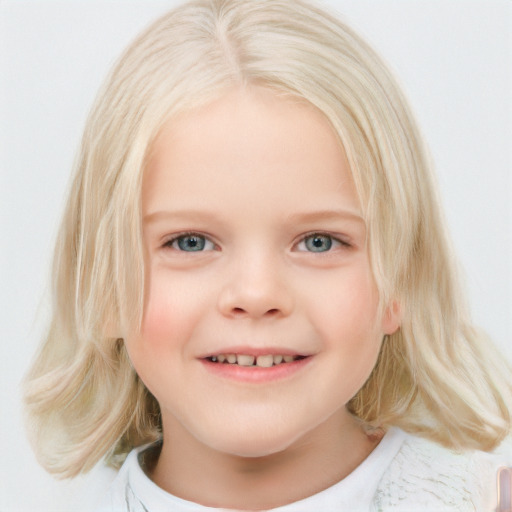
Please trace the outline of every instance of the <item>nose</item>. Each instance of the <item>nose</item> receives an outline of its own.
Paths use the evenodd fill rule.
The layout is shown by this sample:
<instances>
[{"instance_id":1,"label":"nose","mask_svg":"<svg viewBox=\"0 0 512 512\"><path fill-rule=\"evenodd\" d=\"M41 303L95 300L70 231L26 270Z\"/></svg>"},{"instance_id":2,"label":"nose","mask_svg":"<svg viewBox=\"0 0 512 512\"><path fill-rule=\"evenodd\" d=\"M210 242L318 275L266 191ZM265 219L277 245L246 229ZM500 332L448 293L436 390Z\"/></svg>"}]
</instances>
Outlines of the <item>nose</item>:
<instances>
[{"instance_id":1,"label":"nose","mask_svg":"<svg viewBox=\"0 0 512 512\"><path fill-rule=\"evenodd\" d=\"M276 318L289 316L293 308L293 295L284 275L283 270L272 258L252 257L251 259L245 258L238 259L238 263L227 270L228 277L225 281L218 298L218 308L224 316L235 318L250 318L254 319L276 317Z\"/></svg>"}]
</instances>

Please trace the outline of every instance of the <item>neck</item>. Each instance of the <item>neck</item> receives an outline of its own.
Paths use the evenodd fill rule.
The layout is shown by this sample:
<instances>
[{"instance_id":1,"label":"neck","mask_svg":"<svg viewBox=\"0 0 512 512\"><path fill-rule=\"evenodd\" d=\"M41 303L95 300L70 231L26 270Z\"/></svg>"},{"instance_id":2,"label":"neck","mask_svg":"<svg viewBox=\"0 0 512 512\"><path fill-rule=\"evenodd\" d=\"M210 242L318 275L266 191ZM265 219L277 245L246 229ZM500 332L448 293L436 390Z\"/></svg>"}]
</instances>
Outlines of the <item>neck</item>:
<instances>
[{"instance_id":1,"label":"neck","mask_svg":"<svg viewBox=\"0 0 512 512\"><path fill-rule=\"evenodd\" d=\"M333 485L348 475L368 456L378 443L378 439L368 437L357 422L344 411L335 414L315 430L282 451L261 457L242 457L218 451L206 446L198 441L173 418L165 418L164 423L164 441L159 458L149 476L158 486L180 498L212 507L246 510L258 510L278 507L313 495Z\"/></svg>"}]
</instances>

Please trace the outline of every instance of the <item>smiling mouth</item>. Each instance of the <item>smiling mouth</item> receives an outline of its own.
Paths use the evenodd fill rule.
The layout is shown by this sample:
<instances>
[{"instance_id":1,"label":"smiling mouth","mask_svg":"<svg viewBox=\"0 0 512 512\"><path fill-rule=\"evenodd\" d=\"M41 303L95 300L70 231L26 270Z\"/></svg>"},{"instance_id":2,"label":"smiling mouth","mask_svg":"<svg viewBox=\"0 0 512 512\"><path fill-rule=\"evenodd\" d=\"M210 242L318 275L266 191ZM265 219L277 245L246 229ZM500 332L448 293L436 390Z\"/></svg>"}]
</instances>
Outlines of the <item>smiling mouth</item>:
<instances>
[{"instance_id":1,"label":"smiling mouth","mask_svg":"<svg viewBox=\"0 0 512 512\"><path fill-rule=\"evenodd\" d=\"M269 368L275 366L288 364L300 360L304 359L308 356L296 355L271 355L273 354L255 356L242 354L218 354L220 355L205 357L206 360L212 363L231 365L236 365L245 367L264 368Z\"/></svg>"}]
</instances>

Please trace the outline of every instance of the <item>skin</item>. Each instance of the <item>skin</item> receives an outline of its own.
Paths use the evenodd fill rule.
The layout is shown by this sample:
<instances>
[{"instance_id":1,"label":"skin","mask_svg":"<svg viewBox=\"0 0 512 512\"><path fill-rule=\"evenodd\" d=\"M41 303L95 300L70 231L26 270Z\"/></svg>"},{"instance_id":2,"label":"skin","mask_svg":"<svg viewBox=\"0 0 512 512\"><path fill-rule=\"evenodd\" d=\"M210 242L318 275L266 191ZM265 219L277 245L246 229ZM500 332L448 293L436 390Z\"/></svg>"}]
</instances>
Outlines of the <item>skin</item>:
<instances>
[{"instance_id":1,"label":"skin","mask_svg":"<svg viewBox=\"0 0 512 512\"><path fill-rule=\"evenodd\" d=\"M214 103L185 114L164 126L154 145L143 182L144 241L147 261L147 293L142 328L124 334L126 345L136 371L159 402L162 413L164 442L159 458L149 475L157 485L176 496L208 506L253 510L276 507L315 494L344 478L368 456L378 441L367 437L345 406L367 379L376 361L384 335L397 330L399 320L393 309L378 317L379 298L368 260L365 224L344 151L325 117L309 104L277 96L269 90L253 87L232 90ZM259 382L238 381L207 370L204 357L234 346L307 354L307 364L283 378ZM192 232L204 246L202 251L183 250L184 234ZM314 234L321 234L321 250L311 250Z\"/></svg>"}]
</instances>

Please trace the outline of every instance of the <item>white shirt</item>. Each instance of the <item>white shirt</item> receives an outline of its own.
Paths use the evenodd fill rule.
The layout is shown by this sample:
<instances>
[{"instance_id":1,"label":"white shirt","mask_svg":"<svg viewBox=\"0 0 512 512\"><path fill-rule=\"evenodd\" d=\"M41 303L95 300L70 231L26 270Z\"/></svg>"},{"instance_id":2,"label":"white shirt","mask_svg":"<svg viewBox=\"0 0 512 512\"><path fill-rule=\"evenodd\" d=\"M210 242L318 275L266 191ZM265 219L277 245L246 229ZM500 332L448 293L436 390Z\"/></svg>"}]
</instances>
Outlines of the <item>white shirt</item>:
<instances>
[{"instance_id":1,"label":"white shirt","mask_svg":"<svg viewBox=\"0 0 512 512\"><path fill-rule=\"evenodd\" d=\"M456 453L430 441L408 434L397 428L391 428L372 452L353 472L336 484L310 497L272 510L274 512L330 512L339 511L362 512L391 511L416 512L467 511L490 512L496 508L496 472L501 465L512 465L512 451L498 455L476 452ZM138 455L145 447L130 452L97 512L211 512L215 510L227 510L207 507L173 496L156 485L144 472L139 464Z\"/></svg>"}]
</instances>

